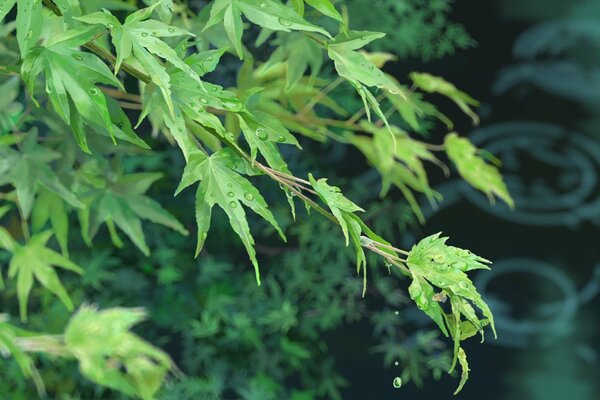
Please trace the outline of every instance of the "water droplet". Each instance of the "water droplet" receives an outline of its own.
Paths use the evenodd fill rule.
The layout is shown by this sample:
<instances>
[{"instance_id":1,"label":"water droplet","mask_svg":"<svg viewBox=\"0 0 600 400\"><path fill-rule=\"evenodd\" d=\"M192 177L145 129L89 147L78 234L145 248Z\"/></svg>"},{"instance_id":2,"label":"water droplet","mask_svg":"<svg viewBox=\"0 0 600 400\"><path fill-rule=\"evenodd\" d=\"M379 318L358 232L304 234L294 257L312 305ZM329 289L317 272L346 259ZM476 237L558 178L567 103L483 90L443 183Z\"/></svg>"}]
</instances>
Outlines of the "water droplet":
<instances>
[{"instance_id":1,"label":"water droplet","mask_svg":"<svg viewBox=\"0 0 600 400\"><path fill-rule=\"evenodd\" d=\"M465 249L462 249L458 251L457 254L464 257L467 257L471 255L471 253L470 251Z\"/></svg>"},{"instance_id":2,"label":"water droplet","mask_svg":"<svg viewBox=\"0 0 600 400\"><path fill-rule=\"evenodd\" d=\"M438 264L434 266L434 269L439 272L446 272L450 270L450 266L449 266L446 264Z\"/></svg>"},{"instance_id":3,"label":"water droplet","mask_svg":"<svg viewBox=\"0 0 600 400\"><path fill-rule=\"evenodd\" d=\"M230 197L234 197L236 195L232 192L228 192L228 196Z\"/></svg>"},{"instance_id":4,"label":"water droplet","mask_svg":"<svg viewBox=\"0 0 600 400\"><path fill-rule=\"evenodd\" d=\"M218 87L214 86L210 89L214 92L217 92L218 91Z\"/></svg>"},{"instance_id":5,"label":"water droplet","mask_svg":"<svg viewBox=\"0 0 600 400\"><path fill-rule=\"evenodd\" d=\"M148 33L146 32L142 32L141 35L143 37L148 37Z\"/></svg>"},{"instance_id":6,"label":"water droplet","mask_svg":"<svg viewBox=\"0 0 600 400\"><path fill-rule=\"evenodd\" d=\"M399 315L399 311L395 311L394 313L395 315Z\"/></svg>"},{"instance_id":7,"label":"water droplet","mask_svg":"<svg viewBox=\"0 0 600 400\"><path fill-rule=\"evenodd\" d=\"M175 31L175 29L173 28L168 28L168 32L170 33L174 33Z\"/></svg>"},{"instance_id":8,"label":"water droplet","mask_svg":"<svg viewBox=\"0 0 600 400\"><path fill-rule=\"evenodd\" d=\"M452 267L456 269L458 269L462 271L465 271L467 267L467 263L460 261L459 261L451 264Z\"/></svg>"},{"instance_id":9,"label":"water droplet","mask_svg":"<svg viewBox=\"0 0 600 400\"><path fill-rule=\"evenodd\" d=\"M268 139L268 133L262 128L258 128L256 131L256 133L259 139L264 141Z\"/></svg>"},{"instance_id":10,"label":"water droplet","mask_svg":"<svg viewBox=\"0 0 600 400\"><path fill-rule=\"evenodd\" d=\"M237 202L233 201L232 200L229 204L231 208L236 208L237 206Z\"/></svg>"},{"instance_id":11,"label":"water droplet","mask_svg":"<svg viewBox=\"0 0 600 400\"><path fill-rule=\"evenodd\" d=\"M94 96L98 94L99 92L97 88L96 88L93 87L88 90L89 94Z\"/></svg>"},{"instance_id":12,"label":"water droplet","mask_svg":"<svg viewBox=\"0 0 600 400\"><path fill-rule=\"evenodd\" d=\"M265 8L267 8L267 4L266 2L262 2L260 5L260 7L264 9Z\"/></svg>"},{"instance_id":13,"label":"water droplet","mask_svg":"<svg viewBox=\"0 0 600 400\"><path fill-rule=\"evenodd\" d=\"M379 83L375 86L380 89L384 88L384 84L383 83Z\"/></svg>"},{"instance_id":14,"label":"water droplet","mask_svg":"<svg viewBox=\"0 0 600 400\"><path fill-rule=\"evenodd\" d=\"M395 377L393 381L393 387L397 389L398 389L402 387L402 379L399 377Z\"/></svg>"},{"instance_id":15,"label":"water droplet","mask_svg":"<svg viewBox=\"0 0 600 400\"><path fill-rule=\"evenodd\" d=\"M46 85L45 89L48 94L52 93L53 89L52 88L48 83L49 82L46 82Z\"/></svg>"},{"instance_id":16,"label":"water droplet","mask_svg":"<svg viewBox=\"0 0 600 400\"><path fill-rule=\"evenodd\" d=\"M281 143L284 142L285 142L285 137L283 136L279 136L277 139L277 141Z\"/></svg>"},{"instance_id":17,"label":"water droplet","mask_svg":"<svg viewBox=\"0 0 600 400\"><path fill-rule=\"evenodd\" d=\"M442 254L437 254L432 257L432 258L434 262L439 263L444 263L446 261L446 257Z\"/></svg>"},{"instance_id":18,"label":"water droplet","mask_svg":"<svg viewBox=\"0 0 600 400\"><path fill-rule=\"evenodd\" d=\"M210 56L206 58L206 61L211 61L214 59L212 58L214 57Z\"/></svg>"},{"instance_id":19,"label":"water droplet","mask_svg":"<svg viewBox=\"0 0 600 400\"><path fill-rule=\"evenodd\" d=\"M425 296L420 296L420 297L416 299L416 303L419 309L423 310L427 310L429 307L429 302Z\"/></svg>"},{"instance_id":20,"label":"water droplet","mask_svg":"<svg viewBox=\"0 0 600 400\"><path fill-rule=\"evenodd\" d=\"M242 107L241 103L232 101L224 100L223 102L222 100L223 107L227 110L234 112L240 111L242 108Z\"/></svg>"},{"instance_id":21,"label":"water droplet","mask_svg":"<svg viewBox=\"0 0 600 400\"><path fill-rule=\"evenodd\" d=\"M254 196L250 193L245 193L244 196L248 201L252 201L254 200Z\"/></svg>"},{"instance_id":22,"label":"water droplet","mask_svg":"<svg viewBox=\"0 0 600 400\"><path fill-rule=\"evenodd\" d=\"M394 89L391 89L390 88L389 93L394 95L398 93L398 91Z\"/></svg>"},{"instance_id":23,"label":"water droplet","mask_svg":"<svg viewBox=\"0 0 600 400\"><path fill-rule=\"evenodd\" d=\"M206 232L202 232L201 235L203 239L206 239L208 235L208 233Z\"/></svg>"},{"instance_id":24,"label":"water droplet","mask_svg":"<svg viewBox=\"0 0 600 400\"><path fill-rule=\"evenodd\" d=\"M82 61L83 59L83 57L78 54L73 54L73 56L72 54L73 58L79 61Z\"/></svg>"},{"instance_id":25,"label":"water droplet","mask_svg":"<svg viewBox=\"0 0 600 400\"><path fill-rule=\"evenodd\" d=\"M458 286L463 289L468 289L469 286L467 282L463 281L462 281L458 283Z\"/></svg>"},{"instance_id":26,"label":"water droplet","mask_svg":"<svg viewBox=\"0 0 600 400\"><path fill-rule=\"evenodd\" d=\"M282 26L286 27L290 27L292 24L292 22L283 18L279 18L278 21Z\"/></svg>"},{"instance_id":27,"label":"water droplet","mask_svg":"<svg viewBox=\"0 0 600 400\"><path fill-rule=\"evenodd\" d=\"M208 100L204 98L200 98L200 99L199 101L203 104L208 104Z\"/></svg>"},{"instance_id":28,"label":"water droplet","mask_svg":"<svg viewBox=\"0 0 600 400\"><path fill-rule=\"evenodd\" d=\"M233 186L232 183L228 183L227 186L227 187L231 188Z\"/></svg>"},{"instance_id":29,"label":"water droplet","mask_svg":"<svg viewBox=\"0 0 600 400\"><path fill-rule=\"evenodd\" d=\"M114 24L110 23L108 23L107 26L108 29L110 29L114 28Z\"/></svg>"},{"instance_id":30,"label":"water droplet","mask_svg":"<svg viewBox=\"0 0 600 400\"><path fill-rule=\"evenodd\" d=\"M395 364L393 365L398 366L399 364L399 362L397 361L393 363Z\"/></svg>"}]
</instances>

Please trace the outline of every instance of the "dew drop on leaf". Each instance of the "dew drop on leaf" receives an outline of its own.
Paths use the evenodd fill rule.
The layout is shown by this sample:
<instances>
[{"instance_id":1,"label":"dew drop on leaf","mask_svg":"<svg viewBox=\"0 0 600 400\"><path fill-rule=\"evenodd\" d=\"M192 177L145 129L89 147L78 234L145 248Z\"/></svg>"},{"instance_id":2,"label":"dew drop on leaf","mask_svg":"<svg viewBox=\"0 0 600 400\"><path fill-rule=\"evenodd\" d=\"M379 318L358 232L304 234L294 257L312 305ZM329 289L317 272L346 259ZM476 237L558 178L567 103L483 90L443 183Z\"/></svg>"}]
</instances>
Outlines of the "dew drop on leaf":
<instances>
[{"instance_id":1,"label":"dew drop on leaf","mask_svg":"<svg viewBox=\"0 0 600 400\"><path fill-rule=\"evenodd\" d=\"M279 136L277 140L277 141L281 143L284 142L285 142L285 138L283 136Z\"/></svg>"},{"instance_id":2,"label":"dew drop on leaf","mask_svg":"<svg viewBox=\"0 0 600 400\"><path fill-rule=\"evenodd\" d=\"M292 22L283 18L279 18L278 21L282 26L286 27L290 27L292 24Z\"/></svg>"},{"instance_id":3,"label":"dew drop on leaf","mask_svg":"<svg viewBox=\"0 0 600 400\"><path fill-rule=\"evenodd\" d=\"M254 200L254 196L250 193L245 193L244 196L248 201L250 201Z\"/></svg>"},{"instance_id":4,"label":"dew drop on leaf","mask_svg":"<svg viewBox=\"0 0 600 400\"><path fill-rule=\"evenodd\" d=\"M266 131L262 128L258 128L256 131L256 133L259 139L264 141L268 139L268 135Z\"/></svg>"},{"instance_id":5,"label":"dew drop on leaf","mask_svg":"<svg viewBox=\"0 0 600 400\"><path fill-rule=\"evenodd\" d=\"M110 23L108 23L107 26L108 29L110 29L114 28L114 24Z\"/></svg>"},{"instance_id":6,"label":"dew drop on leaf","mask_svg":"<svg viewBox=\"0 0 600 400\"><path fill-rule=\"evenodd\" d=\"M146 32L142 32L141 35L143 37L148 37L148 33Z\"/></svg>"},{"instance_id":7,"label":"dew drop on leaf","mask_svg":"<svg viewBox=\"0 0 600 400\"><path fill-rule=\"evenodd\" d=\"M175 29L173 28L168 28L168 32L170 33L174 33L175 31Z\"/></svg>"},{"instance_id":8,"label":"dew drop on leaf","mask_svg":"<svg viewBox=\"0 0 600 400\"><path fill-rule=\"evenodd\" d=\"M393 387L397 389L398 389L402 387L402 379L399 377L395 377L393 381Z\"/></svg>"},{"instance_id":9,"label":"dew drop on leaf","mask_svg":"<svg viewBox=\"0 0 600 400\"><path fill-rule=\"evenodd\" d=\"M210 56L206 58L206 61L211 61L214 59L212 58L214 57ZM216 87L213 87L213 90L216 90Z\"/></svg>"},{"instance_id":10,"label":"dew drop on leaf","mask_svg":"<svg viewBox=\"0 0 600 400\"><path fill-rule=\"evenodd\" d=\"M451 266L455 268L460 270L465 271L467 267L467 265L466 263L461 261L458 261L451 264Z\"/></svg>"},{"instance_id":11,"label":"dew drop on leaf","mask_svg":"<svg viewBox=\"0 0 600 400\"><path fill-rule=\"evenodd\" d=\"M231 201L229 204L231 208L235 208L237 207L237 203L235 201Z\"/></svg>"},{"instance_id":12,"label":"dew drop on leaf","mask_svg":"<svg viewBox=\"0 0 600 400\"><path fill-rule=\"evenodd\" d=\"M98 89L96 88L90 88L88 91L90 95L94 95L94 96L98 94Z\"/></svg>"},{"instance_id":13,"label":"dew drop on leaf","mask_svg":"<svg viewBox=\"0 0 600 400\"><path fill-rule=\"evenodd\" d=\"M444 255L440 254L436 254L438 255L433 256L433 260L437 263L444 263L446 259Z\"/></svg>"},{"instance_id":14,"label":"dew drop on leaf","mask_svg":"<svg viewBox=\"0 0 600 400\"><path fill-rule=\"evenodd\" d=\"M72 54L73 58L79 61L82 61L83 59L83 57L78 54L73 54L73 56Z\"/></svg>"},{"instance_id":15,"label":"dew drop on leaf","mask_svg":"<svg viewBox=\"0 0 600 400\"><path fill-rule=\"evenodd\" d=\"M200 99L199 101L203 104L208 104L208 100L204 98L200 98Z\"/></svg>"},{"instance_id":16,"label":"dew drop on leaf","mask_svg":"<svg viewBox=\"0 0 600 400\"><path fill-rule=\"evenodd\" d=\"M230 197L234 197L236 195L232 192L228 192L228 196Z\"/></svg>"},{"instance_id":17,"label":"dew drop on leaf","mask_svg":"<svg viewBox=\"0 0 600 400\"><path fill-rule=\"evenodd\" d=\"M469 286L467 282L463 281L462 281L458 283L458 286L463 289L468 289Z\"/></svg>"}]
</instances>

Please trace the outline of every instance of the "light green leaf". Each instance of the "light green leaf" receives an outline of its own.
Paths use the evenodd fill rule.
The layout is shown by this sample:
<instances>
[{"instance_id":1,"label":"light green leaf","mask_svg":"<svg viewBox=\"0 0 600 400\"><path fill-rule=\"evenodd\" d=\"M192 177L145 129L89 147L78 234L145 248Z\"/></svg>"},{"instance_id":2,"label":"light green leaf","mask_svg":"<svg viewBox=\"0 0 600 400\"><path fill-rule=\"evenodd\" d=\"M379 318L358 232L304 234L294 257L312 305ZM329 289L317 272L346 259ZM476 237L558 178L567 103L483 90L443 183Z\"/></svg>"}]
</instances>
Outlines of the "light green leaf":
<instances>
[{"instance_id":1,"label":"light green leaf","mask_svg":"<svg viewBox=\"0 0 600 400\"><path fill-rule=\"evenodd\" d=\"M464 385L467 381L469 376L469 370L470 372L469 366L467 360L466 354L463 348L461 347L458 352L458 359L462 368L461 379L458 387L454 393L454 395L457 395L462 389Z\"/></svg>"},{"instance_id":2,"label":"light green leaf","mask_svg":"<svg viewBox=\"0 0 600 400\"><path fill-rule=\"evenodd\" d=\"M479 124L479 118L475 112L471 108L471 106L478 106L480 103L465 93L459 90L452 84L439 77L430 74L413 72L410 77L416 87L430 93L438 93L447 97L453 101L461 110L471 118L474 124Z\"/></svg>"},{"instance_id":3,"label":"light green leaf","mask_svg":"<svg viewBox=\"0 0 600 400\"><path fill-rule=\"evenodd\" d=\"M348 225L344 214L357 212L359 211L364 212L363 209L348 199L342 194L340 188L335 186L331 186L327 183L327 179L323 178L315 180L311 173L309 176L309 181L319 196L328 206L337 220L341 228L346 240L346 246L349 242Z\"/></svg>"},{"instance_id":4,"label":"light green leaf","mask_svg":"<svg viewBox=\"0 0 600 400\"><path fill-rule=\"evenodd\" d=\"M65 257L46 247L46 244L52 235L51 231L46 231L32 236L28 243L23 246L17 245L14 251L13 256L10 262L8 274L10 278L17 280L17 292L20 308L20 316L23 321L27 321L27 306L29 295L35 279L59 298L69 311L73 311L73 304L68 294L60 281L53 265L80 274L84 273L82 269Z\"/></svg>"},{"instance_id":5,"label":"light green leaf","mask_svg":"<svg viewBox=\"0 0 600 400\"><path fill-rule=\"evenodd\" d=\"M474 146L467 138L461 138L455 133L449 133L445 139L445 144L446 152L450 160L454 163L460 174L465 180L475 188L485 193L493 204L495 195L501 198L509 207L514 208L514 203L511 197L500 173L497 167L486 162L484 158L480 157L481 151Z\"/></svg>"},{"instance_id":6,"label":"light green leaf","mask_svg":"<svg viewBox=\"0 0 600 400\"><path fill-rule=\"evenodd\" d=\"M82 307L73 316L69 322L64 335L65 347L79 362L80 371L88 379L96 383L122 392L130 396L136 396L146 400L152 399L164 380L166 374L172 366L172 362L167 354L156 348L129 331L131 327L144 319L146 314L142 309L133 309L115 308L99 311L91 307Z\"/></svg>"}]
</instances>

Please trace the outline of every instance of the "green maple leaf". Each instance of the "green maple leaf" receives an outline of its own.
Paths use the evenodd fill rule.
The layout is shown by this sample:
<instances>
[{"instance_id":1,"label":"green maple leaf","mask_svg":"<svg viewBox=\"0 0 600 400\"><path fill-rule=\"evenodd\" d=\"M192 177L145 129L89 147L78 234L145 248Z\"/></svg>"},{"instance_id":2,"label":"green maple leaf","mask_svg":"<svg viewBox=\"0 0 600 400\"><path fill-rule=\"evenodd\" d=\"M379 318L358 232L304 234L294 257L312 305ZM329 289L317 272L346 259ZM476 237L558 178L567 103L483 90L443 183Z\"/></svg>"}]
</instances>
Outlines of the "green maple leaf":
<instances>
[{"instance_id":1,"label":"green maple leaf","mask_svg":"<svg viewBox=\"0 0 600 400\"><path fill-rule=\"evenodd\" d=\"M331 37L327 31L320 27L310 23L300 16L294 9L274 0L215 0L212 6L209 19L204 29L204 31L217 24L223 23L226 33L238 56L243 59L243 46L242 42L243 28L242 14L251 22L269 30L289 32L293 30L309 32L317 32L329 37Z\"/></svg>"},{"instance_id":2,"label":"green maple leaf","mask_svg":"<svg viewBox=\"0 0 600 400\"><path fill-rule=\"evenodd\" d=\"M33 130L28 133L26 138L22 143L21 151L17 151L7 147L0 146L0 185L10 183L15 187L20 209L24 218L28 218L31 212L39 184L47 190L57 194L71 205L80 208L84 205L62 182L49 164L60 157L59 153L37 144L37 132Z\"/></svg>"},{"instance_id":3,"label":"green maple leaf","mask_svg":"<svg viewBox=\"0 0 600 400\"><path fill-rule=\"evenodd\" d=\"M168 355L159 349L154 347L129 331L131 327L145 318L145 312L140 309L132 309L116 308L99 311L90 307L82 307L73 316L69 322L64 334L65 348L78 360L81 373L87 378L98 384L118 390L130 396L138 396L146 400L152 399L160 387L166 374L172 366L172 362Z\"/></svg>"},{"instance_id":4,"label":"green maple leaf","mask_svg":"<svg viewBox=\"0 0 600 400\"><path fill-rule=\"evenodd\" d=\"M117 53L115 64L115 73L118 71L124 60L130 57L134 57L150 77L153 83L159 87L169 110L173 113L173 106L171 98L170 77L166 69L156 57L166 60L174 66L184 72L199 84L203 84L196 72L178 56L176 51L160 38L166 37L193 36L190 32L155 20L148 20L155 8L162 3L156 2L153 6L139 10L129 15L123 24L107 10L90 14L77 18L77 20L91 24L102 24L111 30L112 41Z\"/></svg>"},{"instance_id":5,"label":"green maple leaf","mask_svg":"<svg viewBox=\"0 0 600 400\"><path fill-rule=\"evenodd\" d=\"M23 321L27 321L27 307L29 295L33 285L34 279L40 283L59 298L69 311L73 311L73 304L68 294L60 281L56 272L53 266L59 267L80 274L84 273L82 269L67 258L45 246L52 235L52 231L46 231L32 236L25 245L20 245L16 243L12 251L13 255L9 264L9 269L8 274L10 278L16 278L17 282L17 292L20 308L20 316Z\"/></svg>"},{"instance_id":6,"label":"green maple leaf","mask_svg":"<svg viewBox=\"0 0 600 400\"><path fill-rule=\"evenodd\" d=\"M87 165L84 169L89 168L90 173L83 172L85 178L93 184L89 189L81 194L81 199L88 207L79 212L82 236L87 244L91 246L91 241L102 223L106 224L114 244L119 247L123 246L115 228L115 225L127 235L131 240L145 255L149 255L150 251L146 243L142 226L142 220L147 220L170 228L184 235L189 233L176 218L164 209L160 204L144 194L154 182L162 177L162 173L138 173L114 177L108 177L106 182L101 177L102 173L94 165Z\"/></svg>"},{"instance_id":7,"label":"green maple leaf","mask_svg":"<svg viewBox=\"0 0 600 400\"><path fill-rule=\"evenodd\" d=\"M248 207L272 225L283 239L286 240L284 235L260 192L245 178L237 171L245 162L229 150L220 150L209 157L198 150L192 153L185 168L177 193L196 182L200 181L197 191L196 200L196 217L198 228L198 239L196 253L198 255L204 244L210 225L212 209L215 204L222 208L228 216L230 224L243 243L254 267L257 281L260 286L260 275L254 247L254 240L251 234L244 209L241 205Z\"/></svg>"},{"instance_id":8,"label":"green maple leaf","mask_svg":"<svg viewBox=\"0 0 600 400\"><path fill-rule=\"evenodd\" d=\"M461 138L456 133L452 133L446 136L445 141L446 152L451 161L454 163L462 177L470 184L487 195L491 202L494 202L494 195L499 197L513 209L514 203L503 180L502 176L495 165L487 163L480 155L481 151L474 146L467 138Z\"/></svg>"},{"instance_id":9,"label":"green maple leaf","mask_svg":"<svg viewBox=\"0 0 600 400\"><path fill-rule=\"evenodd\" d=\"M102 83L124 90L120 82L115 78L106 65L96 55L79 50L78 47L92 39L99 32L94 26L72 30L55 37L43 46L33 47L23 62L21 69L22 76L27 85L33 100L37 103L35 96L35 84L39 75L43 73L45 80L45 90L56 112L72 129L81 148L90 154L83 126L84 122L95 129L108 132L111 137L126 140L144 147L149 147L126 125L127 118L115 101L104 94L97 84ZM73 71L79 71L74 76Z\"/></svg>"}]
</instances>

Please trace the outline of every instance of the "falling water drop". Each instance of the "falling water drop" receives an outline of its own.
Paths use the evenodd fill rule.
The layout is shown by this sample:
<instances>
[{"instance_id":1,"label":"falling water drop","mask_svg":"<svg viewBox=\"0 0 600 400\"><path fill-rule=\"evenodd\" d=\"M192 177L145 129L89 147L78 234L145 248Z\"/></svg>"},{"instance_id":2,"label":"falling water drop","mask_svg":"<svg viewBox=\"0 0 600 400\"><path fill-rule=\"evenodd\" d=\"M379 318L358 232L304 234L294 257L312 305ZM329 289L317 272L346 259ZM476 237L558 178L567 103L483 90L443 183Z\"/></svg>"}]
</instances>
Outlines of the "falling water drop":
<instances>
[{"instance_id":1,"label":"falling water drop","mask_svg":"<svg viewBox=\"0 0 600 400\"><path fill-rule=\"evenodd\" d=\"M402 379L399 377L395 377L393 381L393 387L397 389L398 389L402 387Z\"/></svg>"}]
</instances>

